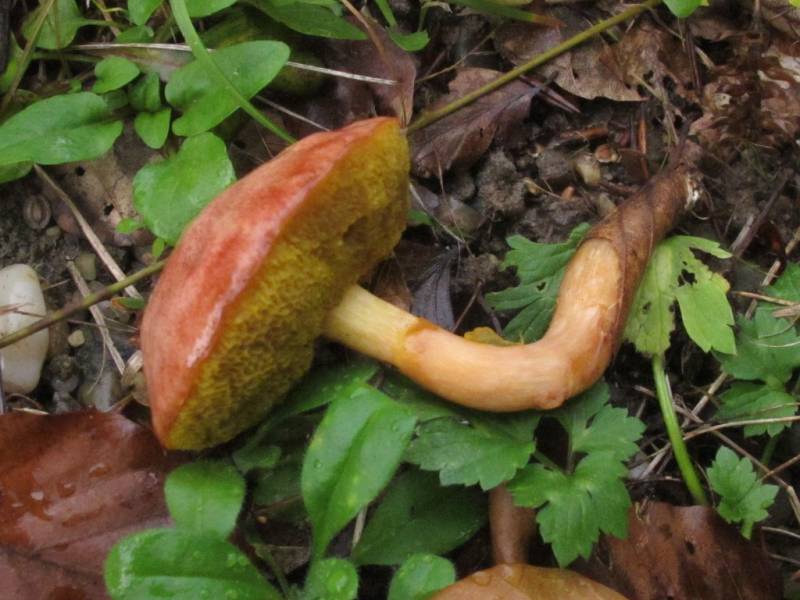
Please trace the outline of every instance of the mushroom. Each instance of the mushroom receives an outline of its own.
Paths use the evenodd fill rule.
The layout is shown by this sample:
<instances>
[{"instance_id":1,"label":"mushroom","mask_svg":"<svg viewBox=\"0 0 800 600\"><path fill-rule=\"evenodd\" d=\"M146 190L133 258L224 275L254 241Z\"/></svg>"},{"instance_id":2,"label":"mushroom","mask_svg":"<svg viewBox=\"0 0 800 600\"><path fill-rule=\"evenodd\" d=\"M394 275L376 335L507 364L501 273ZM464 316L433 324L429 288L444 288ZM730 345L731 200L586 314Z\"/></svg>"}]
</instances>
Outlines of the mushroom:
<instances>
[{"instance_id":1,"label":"mushroom","mask_svg":"<svg viewBox=\"0 0 800 600\"><path fill-rule=\"evenodd\" d=\"M155 430L165 447L201 448L223 442L260 420L310 366L314 340L320 334L394 366L417 382L446 399L474 408L497 411L552 408L590 386L603 374L618 346L632 297L653 247L698 194L687 169L681 167L659 177L592 229L574 256L564 277L555 314L545 337L534 344L501 347L469 341L399 309L355 285L399 241L408 205L409 163L407 142L395 119L375 118L303 139L220 194L184 232L154 290L141 325L141 342Z\"/></svg>"}]
</instances>

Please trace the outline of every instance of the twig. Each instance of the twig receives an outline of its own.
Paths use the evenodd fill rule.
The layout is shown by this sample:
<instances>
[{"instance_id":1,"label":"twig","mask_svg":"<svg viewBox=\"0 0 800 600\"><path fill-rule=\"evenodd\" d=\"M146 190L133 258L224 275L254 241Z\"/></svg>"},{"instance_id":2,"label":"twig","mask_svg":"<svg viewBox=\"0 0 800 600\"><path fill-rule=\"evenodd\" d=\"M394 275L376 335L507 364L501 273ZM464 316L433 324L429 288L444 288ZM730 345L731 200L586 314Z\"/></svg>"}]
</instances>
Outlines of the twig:
<instances>
[{"instance_id":1,"label":"twig","mask_svg":"<svg viewBox=\"0 0 800 600\"><path fill-rule=\"evenodd\" d=\"M38 165L33 165L38 176L53 189L60 199L66 204L78 223L81 230L89 243L97 254L101 261L116 280L121 281L125 279L126 275L108 252L100 239L86 220L70 197L46 172L43 168ZM126 286L125 291L130 297L140 299L143 297L134 286Z\"/></svg>"}]
</instances>

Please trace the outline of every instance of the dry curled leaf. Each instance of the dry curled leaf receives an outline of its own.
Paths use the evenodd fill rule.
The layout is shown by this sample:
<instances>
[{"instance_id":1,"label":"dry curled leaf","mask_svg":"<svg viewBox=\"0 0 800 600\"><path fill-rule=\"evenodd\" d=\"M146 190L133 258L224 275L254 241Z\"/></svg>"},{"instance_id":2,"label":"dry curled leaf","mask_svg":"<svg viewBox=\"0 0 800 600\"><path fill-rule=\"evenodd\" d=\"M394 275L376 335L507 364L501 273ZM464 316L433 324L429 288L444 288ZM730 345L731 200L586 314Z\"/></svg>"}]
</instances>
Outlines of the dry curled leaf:
<instances>
[{"instance_id":1,"label":"dry curled leaf","mask_svg":"<svg viewBox=\"0 0 800 600\"><path fill-rule=\"evenodd\" d=\"M476 162L485 152L495 138L502 138L527 117L531 99L538 92L538 88L521 81L514 81L480 98L471 104L423 129L415 131L410 137L412 148L412 169L415 174L424 177L434 176L454 168L467 168ZM475 68L465 68L449 83L449 93L431 106L429 110L435 110L497 78L501 73L489 69Z\"/></svg>"},{"instance_id":2,"label":"dry curled leaf","mask_svg":"<svg viewBox=\"0 0 800 600\"><path fill-rule=\"evenodd\" d=\"M150 432L119 415L93 412L58 415L39 415L15 413L0 416L0 447L4 448L0 460L0 597L18 600L40 600L44 598L73 598L92 599L105 597L102 575L103 560L111 546L122 536L140 529L165 525L168 519L162 492L164 476L175 463L174 457L168 457Z\"/></svg>"},{"instance_id":3,"label":"dry curled leaf","mask_svg":"<svg viewBox=\"0 0 800 600\"><path fill-rule=\"evenodd\" d=\"M432 600L486 600L490 598L498 600L626 600L623 596L604 586L572 571L561 569L543 568L526 565L517 564L513 565L501 565L475 573L448 587L433 596Z\"/></svg>"},{"instance_id":4,"label":"dry curled leaf","mask_svg":"<svg viewBox=\"0 0 800 600\"><path fill-rule=\"evenodd\" d=\"M781 598L781 583L777 571L760 548L740 535L738 529L724 522L713 509L699 506L679 507L664 503L652 503L640 514L631 509L628 540L606 537L584 573L627 595L632 600L729 600L733 599L774 600Z\"/></svg>"}]
</instances>

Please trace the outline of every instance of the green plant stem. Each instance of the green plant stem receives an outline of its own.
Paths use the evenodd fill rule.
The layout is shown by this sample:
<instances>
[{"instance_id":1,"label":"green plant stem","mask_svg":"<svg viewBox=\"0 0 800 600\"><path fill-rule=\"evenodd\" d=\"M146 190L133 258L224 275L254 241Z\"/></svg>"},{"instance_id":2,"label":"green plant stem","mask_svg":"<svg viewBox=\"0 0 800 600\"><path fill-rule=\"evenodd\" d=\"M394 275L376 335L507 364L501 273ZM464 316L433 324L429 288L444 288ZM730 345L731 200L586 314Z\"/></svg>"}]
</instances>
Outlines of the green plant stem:
<instances>
[{"instance_id":1,"label":"green plant stem","mask_svg":"<svg viewBox=\"0 0 800 600\"><path fill-rule=\"evenodd\" d=\"M708 506L709 502L687 450L673 405L673 401L664 366L663 355L658 354L652 357L652 370L656 388L656 393L664 422L677 464L685 483L695 502L703 506Z\"/></svg>"},{"instance_id":2,"label":"green plant stem","mask_svg":"<svg viewBox=\"0 0 800 600\"><path fill-rule=\"evenodd\" d=\"M127 287L160 271L166 265L166 259L154 263L135 273L121 280L83 298L80 302L72 304L48 314L41 319L0 339L0 349L27 337L60 321L67 319L77 313L87 309L95 304L108 298L122 291Z\"/></svg>"},{"instance_id":3,"label":"green plant stem","mask_svg":"<svg viewBox=\"0 0 800 600\"><path fill-rule=\"evenodd\" d=\"M760 462L764 465L768 466L777 445L778 440L777 436L771 436L768 440L765 446L761 456Z\"/></svg>"},{"instance_id":4,"label":"green plant stem","mask_svg":"<svg viewBox=\"0 0 800 600\"><path fill-rule=\"evenodd\" d=\"M535 56L530 60L506 73L489 83L438 109L425 112L416 120L409 125L407 129L408 134L425 127L456 111L483 96L494 91L516 79L520 76L610 28L660 4L662 0L647 0L614 16L604 20L566 40L550 49Z\"/></svg>"},{"instance_id":5,"label":"green plant stem","mask_svg":"<svg viewBox=\"0 0 800 600\"><path fill-rule=\"evenodd\" d=\"M236 100L240 107L264 127L288 143L294 143L295 139L290 134L267 118L246 98L239 92L206 49L192 23L184 0L170 0L170 4L175 21L185 40L191 49L194 56L207 70L227 91Z\"/></svg>"}]
</instances>

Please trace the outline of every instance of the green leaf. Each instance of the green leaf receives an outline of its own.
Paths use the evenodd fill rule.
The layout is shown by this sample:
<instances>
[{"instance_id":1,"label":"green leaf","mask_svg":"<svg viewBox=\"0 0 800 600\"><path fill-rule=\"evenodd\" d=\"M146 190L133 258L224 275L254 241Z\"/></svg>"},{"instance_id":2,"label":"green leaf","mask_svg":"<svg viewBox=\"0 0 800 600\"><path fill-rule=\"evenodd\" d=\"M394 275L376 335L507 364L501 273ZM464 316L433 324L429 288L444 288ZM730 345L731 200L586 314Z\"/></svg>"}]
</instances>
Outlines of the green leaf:
<instances>
[{"instance_id":1,"label":"green leaf","mask_svg":"<svg viewBox=\"0 0 800 600\"><path fill-rule=\"evenodd\" d=\"M638 449L637 442L646 427L638 418L628 416L626 409L612 407L608 402L610 396L607 384L601 381L585 392L570 401L563 407L548 415L556 418L569 435L571 451L581 453L606 452L623 462L631 457Z\"/></svg>"},{"instance_id":2,"label":"green leaf","mask_svg":"<svg viewBox=\"0 0 800 600\"><path fill-rule=\"evenodd\" d=\"M430 40L427 31L420 31L407 34L393 31L389 31L389 36L399 47L408 52L416 52L421 50L426 47Z\"/></svg>"},{"instance_id":3,"label":"green leaf","mask_svg":"<svg viewBox=\"0 0 800 600\"><path fill-rule=\"evenodd\" d=\"M119 44L134 43L147 43L153 41L155 34L152 28L143 25L131 27L123 31L115 38L115 42Z\"/></svg>"},{"instance_id":4,"label":"green leaf","mask_svg":"<svg viewBox=\"0 0 800 600\"><path fill-rule=\"evenodd\" d=\"M75 0L56 0L43 24L36 42L37 47L50 50L55 50L63 48L71 44L76 35L79 28L89 23L82 15ZM22 27L23 34L27 40L31 39L35 22L37 21L44 7L40 4L38 8L29 13Z\"/></svg>"},{"instance_id":5,"label":"green leaf","mask_svg":"<svg viewBox=\"0 0 800 600\"><path fill-rule=\"evenodd\" d=\"M122 122L114 119L104 99L92 93L83 92L72 94L55 96L35 103L16 114L0 125L0 165L11 165L22 162L31 162L49 165L97 158L109 150L122 131Z\"/></svg>"},{"instance_id":6,"label":"green leaf","mask_svg":"<svg viewBox=\"0 0 800 600\"><path fill-rule=\"evenodd\" d=\"M774 284L765 290L765 294L771 296L787 300L795 303L800 302L800 264L794 263L789 263L784 271Z\"/></svg>"},{"instance_id":7,"label":"green leaf","mask_svg":"<svg viewBox=\"0 0 800 600\"><path fill-rule=\"evenodd\" d=\"M239 472L230 464L219 461L199 461L184 465L172 471L166 479L164 491L168 508L173 519L178 527L196 532L209 534L224 539L232 533L244 500L245 490L245 481Z\"/></svg>"},{"instance_id":8,"label":"green leaf","mask_svg":"<svg viewBox=\"0 0 800 600\"><path fill-rule=\"evenodd\" d=\"M647 355L663 354L669 346L669 337L675 326L673 306L677 299L680 303L682 317L689 335L704 351L711 348L728 353L735 352L731 329L733 322L732 312L725 295L729 287L726 280L712 271L694 256L693 250L699 250L719 258L726 258L731 255L719 247L717 243L706 239L688 236L676 236L661 242L654 250L634 299L625 331L625 338L633 343L638 351ZM706 315L715 315L712 320Z\"/></svg>"},{"instance_id":9,"label":"green leaf","mask_svg":"<svg viewBox=\"0 0 800 600\"><path fill-rule=\"evenodd\" d=\"M124 58L117 56L108 56L95 65L95 75L97 79L92 88L93 93L101 94L119 89L136 78L140 72L136 64Z\"/></svg>"},{"instance_id":10,"label":"green leaf","mask_svg":"<svg viewBox=\"0 0 800 600\"><path fill-rule=\"evenodd\" d=\"M29 173L33 166L33 162L25 161L26 162L15 163L4 165L0 165L0 184L15 180L25 176Z\"/></svg>"},{"instance_id":11,"label":"green leaf","mask_svg":"<svg viewBox=\"0 0 800 600\"><path fill-rule=\"evenodd\" d=\"M357 595L359 581L357 572L353 564L346 560L335 558L331 558L313 562L306 580L305 587L301 595L301 600L354 600Z\"/></svg>"},{"instance_id":12,"label":"green leaf","mask_svg":"<svg viewBox=\"0 0 800 600\"><path fill-rule=\"evenodd\" d=\"M253 496L253 500L255 504L266 509L268 518L285 521L306 521L307 516L302 503L301 488L300 482L301 476L302 456L298 453L282 459L281 463L274 468L257 474Z\"/></svg>"},{"instance_id":13,"label":"green leaf","mask_svg":"<svg viewBox=\"0 0 800 600\"><path fill-rule=\"evenodd\" d=\"M538 508L536 517L543 541L550 543L559 565L565 567L579 556L588 559L594 542L598 539L601 532L624 538L627 534L627 512L631 502L622 480L628 471L612 452L596 452L582 458L573 473L568 474L537 464L526 467L508 485L517 505Z\"/></svg>"},{"instance_id":14,"label":"green leaf","mask_svg":"<svg viewBox=\"0 0 800 600\"><path fill-rule=\"evenodd\" d=\"M166 598L173 600L196 600L200 598L235 598L239 600L281 600L281 595L266 581L238 548L217 537L188 530L156 529L141 532L124 538L113 547L105 562L105 583L110 596L115 600L154 600Z\"/></svg>"},{"instance_id":15,"label":"green leaf","mask_svg":"<svg viewBox=\"0 0 800 600\"><path fill-rule=\"evenodd\" d=\"M323 420L314 434L303 464L301 483L304 501L314 530L313 556L320 557L334 536L365 506L374 499L392 477L410 440L416 420L407 410L374 388L364 386L349 397L339 399L331 404Z\"/></svg>"},{"instance_id":16,"label":"green leaf","mask_svg":"<svg viewBox=\"0 0 800 600\"><path fill-rule=\"evenodd\" d=\"M134 204L151 231L172 244L176 243L186 225L220 192L235 180L235 175L223 141L210 133L204 133L186 140L176 155L162 161L144 166L134 177Z\"/></svg>"},{"instance_id":17,"label":"green leaf","mask_svg":"<svg viewBox=\"0 0 800 600\"><path fill-rule=\"evenodd\" d=\"M169 103L183 112L182 116L174 121L173 130L177 135L190 136L206 131L219 124L239 107L236 99L196 60L173 72L165 90L166 98ZM255 95L273 79L288 60L290 51L285 43L273 41L252 41L231 46L215 52L211 55L237 90L247 99Z\"/></svg>"},{"instance_id":18,"label":"green leaf","mask_svg":"<svg viewBox=\"0 0 800 600\"><path fill-rule=\"evenodd\" d=\"M154 113L144 112L137 114L134 120L134 129L141 139L147 146L155 150L160 149L166 141L169 131L171 115L171 109L166 107Z\"/></svg>"},{"instance_id":19,"label":"green leaf","mask_svg":"<svg viewBox=\"0 0 800 600\"><path fill-rule=\"evenodd\" d=\"M366 34L345 19L335 14L326 7L300 2L285 3L275 0L253 0L252 5L262 11L274 20L297 32L307 35L336 39L351 40L367 40Z\"/></svg>"},{"instance_id":20,"label":"green leaf","mask_svg":"<svg viewBox=\"0 0 800 600\"><path fill-rule=\"evenodd\" d=\"M691 15L697 8L703 4L703 0L665 0L665 3L672 13L679 18L685 18Z\"/></svg>"},{"instance_id":21,"label":"green leaf","mask_svg":"<svg viewBox=\"0 0 800 600\"><path fill-rule=\"evenodd\" d=\"M759 384L740 382L734 382L728 390L720 396L721 405L716 417L723 421L751 420L756 419L785 418L794 416L797 412L797 399L782 389L775 389L765 384ZM744 434L746 438L766 433L773 437L791 425L788 421L776 423L753 424L744 426Z\"/></svg>"},{"instance_id":22,"label":"green leaf","mask_svg":"<svg viewBox=\"0 0 800 600\"><path fill-rule=\"evenodd\" d=\"M800 339L793 325L786 320L773 318L771 309L761 305L756 311L752 320L738 317L737 355L717 355L725 372L740 380L762 380L775 389L780 389L790 378L794 369L800 366Z\"/></svg>"},{"instance_id":23,"label":"green leaf","mask_svg":"<svg viewBox=\"0 0 800 600\"><path fill-rule=\"evenodd\" d=\"M387 22L390 27L395 27L397 24L397 22L390 5L388 0L375 0L375 3L378 7L382 15Z\"/></svg>"},{"instance_id":24,"label":"green leaf","mask_svg":"<svg viewBox=\"0 0 800 600\"><path fill-rule=\"evenodd\" d=\"M244 473L259 469L271 469L277 464L281 457L282 451L279 446L263 444L261 445L246 445L233 452L231 456L237 468Z\"/></svg>"},{"instance_id":25,"label":"green leaf","mask_svg":"<svg viewBox=\"0 0 800 600\"><path fill-rule=\"evenodd\" d=\"M509 323L503 333L507 339L528 343L536 340L545 332L553 313L560 283L566 266L589 227L584 224L574 228L567 241L559 244L544 244L532 242L521 236L511 236L507 241L512 250L508 252L503 263L503 268L515 267L520 281L519 286L498 292L487 294L486 298L491 307L497 310L521 310Z\"/></svg>"},{"instance_id":26,"label":"green leaf","mask_svg":"<svg viewBox=\"0 0 800 600\"><path fill-rule=\"evenodd\" d=\"M479 483L484 490L488 490L513 477L517 470L526 464L535 447L532 434L540 418L539 414L530 412L507 415L493 415L464 410L464 415L469 414L469 420L450 418L435 419L421 424L418 429L418 435L406 454L406 460L425 470L435 470L440 472L440 480L443 485L461 484L468 485Z\"/></svg>"},{"instance_id":27,"label":"green leaf","mask_svg":"<svg viewBox=\"0 0 800 600\"><path fill-rule=\"evenodd\" d=\"M160 94L160 81L158 75L154 72L149 72L133 85L130 91L129 96L131 106L138 112L156 112L161 108L162 104Z\"/></svg>"},{"instance_id":28,"label":"green leaf","mask_svg":"<svg viewBox=\"0 0 800 600\"><path fill-rule=\"evenodd\" d=\"M462 409L451 403L445 401L424 389L411 380L396 372L388 372L385 376L381 388L386 394L409 408L417 418L419 422L423 422L444 417L462 418Z\"/></svg>"},{"instance_id":29,"label":"green leaf","mask_svg":"<svg viewBox=\"0 0 800 600\"><path fill-rule=\"evenodd\" d=\"M145 25L155 10L162 4L162 0L128 0L128 9L131 20L134 24L140 26Z\"/></svg>"},{"instance_id":30,"label":"green leaf","mask_svg":"<svg viewBox=\"0 0 800 600\"><path fill-rule=\"evenodd\" d=\"M353 561L358 564L396 565L418 553L444 554L463 544L473 536L486 520L486 496L476 489L457 486L440 487L436 475L415 470L409 470L401 475L390 485L384 498L370 519L358 544L352 554Z\"/></svg>"},{"instance_id":31,"label":"green leaf","mask_svg":"<svg viewBox=\"0 0 800 600\"><path fill-rule=\"evenodd\" d=\"M718 451L713 464L707 471L708 478L714 491L720 496L721 501L717 509L720 515L728 522L741 522L747 532L752 524L766 518L768 509L772 504L778 490L778 486L761 484L750 462L747 458L739 459L733 451L723 445Z\"/></svg>"},{"instance_id":32,"label":"green leaf","mask_svg":"<svg viewBox=\"0 0 800 600\"><path fill-rule=\"evenodd\" d=\"M9 90L21 67L21 61L23 53L14 36L10 36L8 42L8 61L4 72L0 73L0 94L4 94Z\"/></svg>"},{"instance_id":33,"label":"green leaf","mask_svg":"<svg viewBox=\"0 0 800 600\"><path fill-rule=\"evenodd\" d=\"M186 0L186 6L190 16L194 18L199 18L206 17L221 11L233 5L236 0Z\"/></svg>"},{"instance_id":34,"label":"green leaf","mask_svg":"<svg viewBox=\"0 0 800 600\"><path fill-rule=\"evenodd\" d=\"M456 579L455 568L451 562L441 557L425 554L415 554L408 558L400 567L395 574L390 583L388 594L388 600L427 600L436 592L454 583Z\"/></svg>"}]
</instances>

